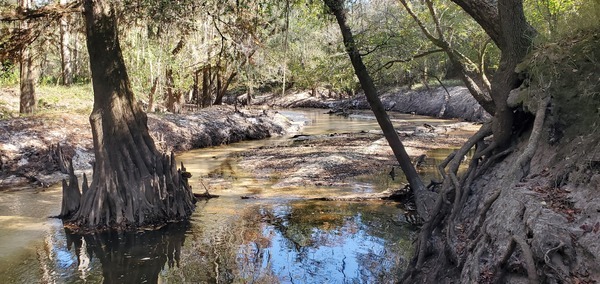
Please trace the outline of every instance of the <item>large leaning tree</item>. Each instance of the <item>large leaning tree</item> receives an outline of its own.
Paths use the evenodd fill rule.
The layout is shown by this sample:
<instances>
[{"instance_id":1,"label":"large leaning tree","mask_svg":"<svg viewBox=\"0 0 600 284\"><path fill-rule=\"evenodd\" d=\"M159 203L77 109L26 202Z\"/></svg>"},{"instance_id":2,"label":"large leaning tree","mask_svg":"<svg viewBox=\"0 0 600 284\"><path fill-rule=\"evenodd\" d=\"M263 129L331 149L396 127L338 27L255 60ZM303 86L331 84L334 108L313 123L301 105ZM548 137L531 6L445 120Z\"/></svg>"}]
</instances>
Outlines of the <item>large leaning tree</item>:
<instances>
[{"instance_id":1,"label":"large leaning tree","mask_svg":"<svg viewBox=\"0 0 600 284\"><path fill-rule=\"evenodd\" d=\"M494 74L489 91L492 101L487 108L493 115L491 123L485 125L458 150L451 154L438 168L445 180L433 197L435 201L431 202L431 192L423 190L422 184L409 167L403 167L416 198L417 211L424 221L416 245L414 257L401 283L429 283L456 279L460 282L475 283L490 279L490 283L506 281L509 277L524 279L520 274L525 274L528 283L539 283L539 273L549 268L558 271L548 258L548 254L563 247L575 252L574 246L568 240L553 236L554 244L545 244L540 238L556 225L540 217L534 221L543 224L535 228L522 217L527 208L523 205L524 195L514 198L516 186L526 177L533 177L530 173L531 162L541 135L550 98L545 92L527 98L537 107L526 109L509 102L509 95L522 84L528 75L517 68L531 50L536 32L528 23L524 14L522 0L453 0L481 26L501 52L499 67ZM367 70L362 62L350 29L347 23L343 0L323 0L337 20L344 38L344 44L370 104L375 113L385 112L378 107L380 103ZM402 148L401 142L396 144L393 130L383 128L392 126L385 121L385 115L380 115L384 120L378 119L389 142L395 153ZM463 158L472 148L475 153L466 172L459 177L458 169ZM489 255L485 266L480 264L485 252ZM431 1L426 0L432 15L436 15ZM526 272L513 273L511 265ZM546 261L547 267L537 264Z\"/></svg>"},{"instance_id":2,"label":"large leaning tree","mask_svg":"<svg viewBox=\"0 0 600 284\"><path fill-rule=\"evenodd\" d=\"M452 248L450 239L457 238L457 227L463 226L458 220L468 199L476 189L472 188L473 181L516 149L512 146L520 139L522 134L532 127L530 119L517 119L518 115L532 116L509 106L508 100L510 92L520 86L524 81L526 74L520 74L517 70L517 65L522 62L532 47L536 32L525 19L522 0L488 0L484 1L466 0L451 0L457 4L481 26L500 51L499 67L494 74L489 87L493 117L491 123L485 125L458 150L448 157L439 167L444 179L443 185L435 205L431 210L433 215L426 219L420 234L414 261L404 279L408 283L415 281L412 277L424 268L427 261L431 261L433 255L450 263L462 265L461 254L457 248ZM509 175L510 183L516 182L526 175L521 169L527 169L532 156L526 153L521 155L519 161ZM462 176L458 176L458 169L461 162L473 147L475 153L467 171ZM538 112L543 114L546 110L547 100L541 97ZM486 202L481 214L485 214L491 204ZM428 6L435 18L431 1L427 0ZM495 200L500 192L498 190L490 200ZM481 229L478 225L474 225L473 232ZM492 135L489 144L484 139ZM543 115L541 120L536 118L538 124L543 122Z\"/></svg>"},{"instance_id":3,"label":"large leaning tree","mask_svg":"<svg viewBox=\"0 0 600 284\"><path fill-rule=\"evenodd\" d=\"M418 204L423 205L417 207L418 214L424 218L428 218L430 215L429 211L433 204L435 197L433 193L429 192L423 183L409 157L378 95L377 90L370 74L362 59L353 34L348 23L347 15L347 11L344 5L345 0L323 0L328 8L330 13L336 17L343 39L345 48L363 90L364 90L367 101L392 150L414 193Z\"/></svg>"},{"instance_id":4,"label":"large leaning tree","mask_svg":"<svg viewBox=\"0 0 600 284\"><path fill-rule=\"evenodd\" d=\"M63 183L63 205L61 214L66 226L79 231L95 230L108 228L125 229L139 227L153 227L188 218L193 213L195 200L187 181L188 174L184 168L177 170L174 156L163 155L157 149L148 131L146 115L135 101L119 44L117 20L114 4L109 0L85 0L83 3L87 41L94 92L94 105L90 120L92 128L95 158L93 177L89 187L85 175L81 194L77 186L77 181L72 172L70 184Z\"/></svg>"}]
</instances>

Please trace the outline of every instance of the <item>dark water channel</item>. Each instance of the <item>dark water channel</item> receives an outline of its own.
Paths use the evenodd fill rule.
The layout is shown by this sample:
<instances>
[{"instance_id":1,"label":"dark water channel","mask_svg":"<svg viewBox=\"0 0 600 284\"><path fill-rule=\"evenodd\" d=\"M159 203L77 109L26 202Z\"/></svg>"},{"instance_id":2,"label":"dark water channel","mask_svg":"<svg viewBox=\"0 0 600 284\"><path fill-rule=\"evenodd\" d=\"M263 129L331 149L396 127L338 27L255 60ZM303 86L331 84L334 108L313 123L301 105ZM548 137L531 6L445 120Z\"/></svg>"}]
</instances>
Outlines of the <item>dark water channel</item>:
<instances>
[{"instance_id":1,"label":"dark water channel","mask_svg":"<svg viewBox=\"0 0 600 284\"><path fill-rule=\"evenodd\" d=\"M107 233L90 236L67 235L59 220L44 218L59 213L61 193L58 186L42 192L31 189L0 192L0 283L287 283L394 283L403 273L411 254L414 229L405 222L402 210L393 202L335 202L311 201L297 197L329 194L333 195L364 188L369 191L381 190L394 185L376 178L357 181L355 188L292 188L285 191L272 189L269 184L261 183L237 169L233 153L275 143L289 143L289 138L283 137L261 141L243 142L227 146L195 150L182 154L179 158L194 176L191 181L195 191L203 192L202 177L207 177L216 171L230 181L228 187L210 187L221 198L199 203L190 222L170 225L158 231L127 233ZM296 120L311 122L302 130L302 134L318 134L378 130L376 122L366 116L352 116L348 118L324 115L319 111L284 112ZM410 128L425 122L432 124L448 122L417 116L398 116L394 118L395 126ZM433 165L447 155L448 149L429 153L428 164ZM259 199L240 199L242 195L258 193L269 198ZM292 191L294 198L288 196Z\"/></svg>"}]
</instances>

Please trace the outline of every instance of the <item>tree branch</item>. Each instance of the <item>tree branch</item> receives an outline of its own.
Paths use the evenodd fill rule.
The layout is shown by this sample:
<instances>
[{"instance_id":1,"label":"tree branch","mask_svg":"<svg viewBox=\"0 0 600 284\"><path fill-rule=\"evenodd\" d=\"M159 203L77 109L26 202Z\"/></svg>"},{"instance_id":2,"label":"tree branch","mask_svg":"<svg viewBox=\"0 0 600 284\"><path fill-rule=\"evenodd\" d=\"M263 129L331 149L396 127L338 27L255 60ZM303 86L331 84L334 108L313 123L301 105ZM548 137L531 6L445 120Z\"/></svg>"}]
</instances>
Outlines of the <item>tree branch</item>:
<instances>
[{"instance_id":1,"label":"tree branch","mask_svg":"<svg viewBox=\"0 0 600 284\"><path fill-rule=\"evenodd\" d=\"M0 13L0 22L9 22L29 20L48 17L53 18L58 18L65 14L74 13L82 13L81 3L79 1L75 1L66 5L54 4L50 4L42 7L38 9L26 9L18 8L11 11L7 11Z\"/></svg>"},{"instance_id":2,"label":"tree branch","mask_svg":"<svg viewBox=\"0 0 600 284\"><path fill-rule=\"evenodd\" d=\"M427 38L435 45L444 50L447 53L449 60L460 67L461 78L463 82L472 95L478 102L488 113L493 114L495 110L495 105L489 96L481 90L481 88L473 77L480 73L476 65L467 57L455 49L451 47L451 45L444 37L440 22L432 2L430 0L426 0L429 11L434 20L436 26L436 30L439 35L437 38L432 34L414 12L406 0L399 0Z\"/></svg>"},{"instance_id":3,"label":"tree branch","mask_svg":"<svg viewBox=\"0 0 600 284\"><path fill-rule=\"evenodd\" d=\"M442 49L434 49L436 50L431 50L420 53L412 56L408 58L401 59L391 60L387 62L380 67L378 68L374 71L375 73L380 71L385 68L387 69L392 67L395 63L406 63L416 59L440 52L444 52L444 50Z\"/></svg>"},{"instance_id":4,"label":"tree branch","mask_svg":"<svg viewBox=\"0 0 600 284\"><path fill-rule=\"evenodd\" d=\"M426 37L433 43L437 46L438 46L445 49L448 47L443 40L444 39L437 38L429 31L425 25L414 12L406 0L399 0L409 14L410 15Z\"/></svg>"},{"instance_id":5,"label":"tree branch","mask_svg":"<svg viewBox=\"0 0 600 284\"><path fill-rule=\"evenodd\" d=\"M442 42L447 42L444 36L439 19L439 18L431 0L426 0L425 2L432 17L435 25L435 28L438 34L439 38Z\"/></svg>"},{"instance_id":6,"label":"tree branch","mask_svg":"<svg viewBox=\"0 0 600 284\"><path fill-rule=\"evenodd\" d=\"M478 67L480 72L481 80L482 81L487 92L490 93L491 91L491 84L488 78L487 77L485 70L485 55L487 51L487 49L492 40L491 38L488 38L483 44L479 53L479 65Z\"/></svg>"}]
</instances>

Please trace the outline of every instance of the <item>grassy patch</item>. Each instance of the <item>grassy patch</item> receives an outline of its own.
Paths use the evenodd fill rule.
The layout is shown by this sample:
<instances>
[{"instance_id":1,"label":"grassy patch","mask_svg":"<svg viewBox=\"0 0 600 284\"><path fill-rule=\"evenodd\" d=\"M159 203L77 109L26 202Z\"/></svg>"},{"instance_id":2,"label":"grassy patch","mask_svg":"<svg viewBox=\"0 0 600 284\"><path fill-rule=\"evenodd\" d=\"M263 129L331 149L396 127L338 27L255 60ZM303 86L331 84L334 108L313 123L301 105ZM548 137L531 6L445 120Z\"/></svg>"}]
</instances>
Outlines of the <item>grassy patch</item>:
<instances>
[{"instance_id":1,"label":"grassy patch","mask_svg":"<svg viewBox=\"0 0 600 284\"><path fill-rule=\"evenodd\" d=\"M52 85L41 85L36 88L37 109L35 115L51 114L58 113L90 114L93 106L93 94L91 84L84 84L80 85L74 85L69 87ZM18 86L4 86L0 88L0 119L7 119L13 117L19 116L19 90Z\"/></svg>"},{"instance_id":2,"label":"grassy patch","mask_svg":"<svg viewBox=\"0 0 600 284\"><path fill-rule=\"evenodd\" d=\"M93 106L93 92L90 84L86 84L84 85L74 85L69 87L48 85L39 87L37 91L38 107L38 112L71 112L81 114L90 114Z\"/></svg>"}]
</instances>

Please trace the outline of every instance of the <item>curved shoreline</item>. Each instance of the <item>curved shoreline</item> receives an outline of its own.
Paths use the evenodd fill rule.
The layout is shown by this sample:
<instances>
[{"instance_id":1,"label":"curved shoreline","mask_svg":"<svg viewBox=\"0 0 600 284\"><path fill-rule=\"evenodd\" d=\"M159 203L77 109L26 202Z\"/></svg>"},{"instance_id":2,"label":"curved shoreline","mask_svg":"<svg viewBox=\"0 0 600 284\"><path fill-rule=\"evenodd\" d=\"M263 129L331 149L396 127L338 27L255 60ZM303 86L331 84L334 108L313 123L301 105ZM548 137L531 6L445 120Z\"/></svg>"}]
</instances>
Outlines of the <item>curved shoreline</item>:
<instances>
[{"instance_id":1,"label":"curved shoreline","mask_svg":"<svg viewBox=\"0 0 600 284\"><path fill-rule=\"evenodd\" d=\"M91 129L87 116L74 114L58 114L19 118L0 121L0 190L24 184L47 187L60 181L67 176L61 172L55 157L55 145L60 145L65 157L72 158L74 168L77 173L91 170L91 163L94 159ZM284 116L274 111L248 110L237 110L229 106L214 106L194 113L186 114L148 114L148 126L158 148L164 152L180 152L196 148L222 145L247 140L253 140L282 135L297 130L298 126L293 124Z\"/></svg>"},{"instance_id":2,"label":"curved shoreline","mask_svg":"<svg viewBox=\"0 0 600 284\"><path fill-rule=\"evenodd\" d=\"M53 148L60 145L66 157L72 159L76 172L90 171L93 158L93 149L91 131L87 115L59 113L4 120L0 120L0 190L24 184L46 187L58 182L66 176L60 171ZM180 152L198 148L222 145L247 140L253 140L282 135L297 130L298 126L293 124L284 116L273 111L252 109L240 109L230 106L215 106L192 113L184 114L148 114L148 126L158 148L164 152ZM386 109L393 112L417 114L441 118L457 118L468 121L487 121L490 116L481 108L464 87L450 87L446 90L440 87L432 90L407 90L403 88L396 88L385 91L380 97ZM358 109L369 109L365 96L360 94L351 99L327 98L323 96L314 97L308 92L294 92L283 97L272 95L257 96L254 100L254 105L267 105L271 107L292 108L327 108L346 114Z\"/></svg>"},{"instance_id":3,"label":"curved shoreline","mask_svg":"<svg viewBox=\"0 0 600 284\"><path fill-rule=\"evenodd\" d=\"M459 119L474 122L484 122L490 120L491 116L482 108L472 96L466 87L458 86L445 88L439 87L430 89L408 90L404 87L393 88L381 92L380 98L386 110L409 114L414 114L442 118ZM336 109L345 111L358 109L363 110L370 108L363 93L350 98L329 97L329 93L325 91L319 93L314 97L308 90L298 92L292 92L283 97L274 94L258 96L252 101L254 105L267 105L271 107L286 108L313 108Z\"/></svg>"}]
</instances>

